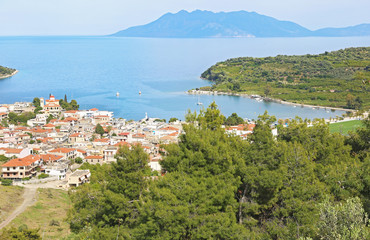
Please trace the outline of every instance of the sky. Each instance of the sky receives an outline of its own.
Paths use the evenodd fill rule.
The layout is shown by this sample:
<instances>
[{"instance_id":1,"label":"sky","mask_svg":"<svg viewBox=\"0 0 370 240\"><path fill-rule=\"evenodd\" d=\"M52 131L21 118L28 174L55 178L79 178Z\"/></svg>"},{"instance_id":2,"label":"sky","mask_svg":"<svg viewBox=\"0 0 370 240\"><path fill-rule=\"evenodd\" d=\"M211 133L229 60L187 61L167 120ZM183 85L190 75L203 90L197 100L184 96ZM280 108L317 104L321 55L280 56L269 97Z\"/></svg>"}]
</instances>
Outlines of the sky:
<instances>
[{"instance_id":1,"label":"sky","mask_svg":"<svg viewBox=\"0 0 370 240\"><path fill-rule=\"evenodd\" d=\"M364 0L248 0L0 0L0 36L45 35L102 35L111 34L129 27L148 23L155 20L165 13L170 12L174 13L183 10L192 11L197 9L218 12L222 11L226 12L243 10L248 11L254 11L260 14L267 15L282 20L292 21L312 30L327 27L342 27L355 25L363 23L370 23L370 0Z\"/></svg>"}]
</instances>

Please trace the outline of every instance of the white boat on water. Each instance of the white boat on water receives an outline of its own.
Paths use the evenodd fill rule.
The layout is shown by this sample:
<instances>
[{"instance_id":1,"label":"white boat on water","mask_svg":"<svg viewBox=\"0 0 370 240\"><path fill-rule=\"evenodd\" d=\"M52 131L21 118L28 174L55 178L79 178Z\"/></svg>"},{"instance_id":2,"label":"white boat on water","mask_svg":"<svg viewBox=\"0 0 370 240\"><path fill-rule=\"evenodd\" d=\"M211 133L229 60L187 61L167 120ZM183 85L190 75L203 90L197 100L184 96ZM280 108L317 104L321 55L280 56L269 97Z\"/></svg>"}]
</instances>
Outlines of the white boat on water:
<instances>
[{"instance_id":1,"label":"white boat on water","mask_svg":"<svg viewBox=\"0 0 370 240\"><path fill-rule=\"evenodd\" d=\"M203 105L202 101L201 103L199 97L198 95L198 100L197 105Z\"/></svg>"},{"instance_id":2,"label":"white boat on water","mask_svg":"<svg viewBox=\"0 0 370 240\"><path fill-rule=\"evenodd\" d=\"M139 91L139 95L141 95L141 91Z\"/></svg>"},{"instance_id":3,"label":"white boat on water","mask_svg":"<svg viewBox=\"0 0 370 240\"><path fill-rule=\"evenodd\" d=\"M119 91L118 93L117 91L116 96L119 97L120 95Z\"/></svg>"}]
</instances>

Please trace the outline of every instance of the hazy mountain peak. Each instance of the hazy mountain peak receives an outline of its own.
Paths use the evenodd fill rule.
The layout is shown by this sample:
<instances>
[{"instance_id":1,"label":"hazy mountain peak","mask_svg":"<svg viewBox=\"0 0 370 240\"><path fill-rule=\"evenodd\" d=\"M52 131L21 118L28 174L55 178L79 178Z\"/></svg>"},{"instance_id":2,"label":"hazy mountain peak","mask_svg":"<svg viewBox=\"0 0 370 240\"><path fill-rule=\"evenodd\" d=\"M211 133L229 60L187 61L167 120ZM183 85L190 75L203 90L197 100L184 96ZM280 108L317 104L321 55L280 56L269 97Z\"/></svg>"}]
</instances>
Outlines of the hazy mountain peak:
<instances>
[{"instance_id":1,"label":"hazy mountain peak","mask_svg":"<svg viewBox=\"0 0 370 240\"><path fill-rule=\"evenodd\" d=\"M196 38L219 37L294 37L317 36L359 36L370 35L370 24L363 24L351 27L343 28L330 28L320 29L316 31L312 31L293 22L289 21L283 21L254 12L249 12L244 10L229 12L220 12L216 13L205 10L196 10L189 12L184 9L176 13L168 13L163 15L155 21L145 25L132 27L114 34L112 36L133 37L148 37L171 38Z\"/></svg>"}]
</instances>

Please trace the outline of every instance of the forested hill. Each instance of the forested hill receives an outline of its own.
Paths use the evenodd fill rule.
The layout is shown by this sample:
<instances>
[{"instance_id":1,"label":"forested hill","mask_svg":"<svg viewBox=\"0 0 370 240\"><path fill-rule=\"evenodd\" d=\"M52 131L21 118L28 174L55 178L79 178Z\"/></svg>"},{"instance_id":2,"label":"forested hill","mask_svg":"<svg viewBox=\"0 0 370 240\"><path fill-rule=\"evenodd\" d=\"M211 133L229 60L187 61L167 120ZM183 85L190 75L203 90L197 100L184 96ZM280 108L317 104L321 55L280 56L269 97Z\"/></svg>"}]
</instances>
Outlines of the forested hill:
<instances>
[{"instance_id":1,"label":"forested hill","mask_svg":"<svg viewBox=\"0 0 370 240\"><path fill-rule=\"evenodd\" d=\"M226 61L217 63L204 72L201 77L214 82L213 87L205 87L204 90L216 90L226 92L236 92L241 93L256 94L286 101L300 103L333 107L340 107L352 109L369 109L370 105L370 47L361 47L359 48L350 48L331 52L327 52L317 55L287 56L282 56L259 58L245 57L230 59Z\"/></svg>"},{"instance_id":2,"label":"forested hill","mask_svg":"<svg viewBox=\"0 0 370 240\"><path fill-rule=\"evenodd\" d=\"M1 66L0 67L0 79L8 77L15 73L17 71L14 69Z\"/></svg>"}]
</instances>

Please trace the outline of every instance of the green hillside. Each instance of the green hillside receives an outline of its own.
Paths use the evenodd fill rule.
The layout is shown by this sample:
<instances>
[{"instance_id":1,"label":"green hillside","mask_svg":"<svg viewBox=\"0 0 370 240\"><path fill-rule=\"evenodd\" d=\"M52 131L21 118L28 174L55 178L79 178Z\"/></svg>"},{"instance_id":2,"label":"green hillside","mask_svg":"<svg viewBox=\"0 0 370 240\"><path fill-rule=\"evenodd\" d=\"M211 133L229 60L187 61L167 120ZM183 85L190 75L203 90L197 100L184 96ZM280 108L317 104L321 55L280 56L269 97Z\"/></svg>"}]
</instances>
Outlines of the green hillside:
<instances>
[{"instance_id":1,"label":"green hillside","mask_svg":"<svg viewBox=\"0 0 370 240\"><path fill-rule=\"evenodd\" d=\"M369 92L370 88L370 47L363 47L359 48L352 48L315 55L289 56L282 56L259 58L245 57L230 59L226 61L217 63L204 72L201 77L214 82L213 87L204 87L203 90L214 90L226 92L234 92L260 95L292 102L333 107L340 107L352 109L369 109L370 105L370 96Z\"/></svg>"}]
</instances>

